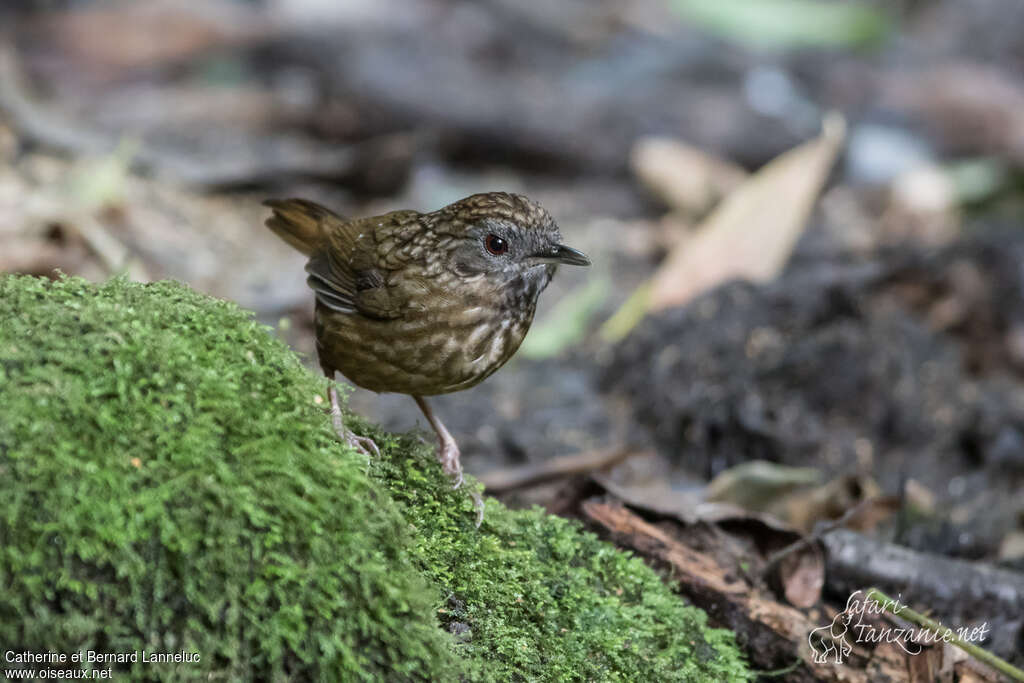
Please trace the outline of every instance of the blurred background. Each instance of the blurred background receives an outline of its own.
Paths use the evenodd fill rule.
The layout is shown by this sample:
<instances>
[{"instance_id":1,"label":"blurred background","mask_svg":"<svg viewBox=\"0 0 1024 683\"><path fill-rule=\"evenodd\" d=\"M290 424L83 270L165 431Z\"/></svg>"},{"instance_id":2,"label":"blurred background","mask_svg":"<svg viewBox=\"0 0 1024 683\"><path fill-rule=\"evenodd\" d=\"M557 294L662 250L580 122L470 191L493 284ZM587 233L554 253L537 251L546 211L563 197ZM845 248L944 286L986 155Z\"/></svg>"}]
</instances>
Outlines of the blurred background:
<instances>
[{"instance_id":1,"label":"blurred background","mask_svg":"<svg viewBox=\"0 0 1024 683\"><path fill-rule=\"evenodd\" d=\"M403 209L432 210L476 191L511 190L537 199L556 217L567 242L591 255L592 269L563 269L543 297L534 328L511 364L472 391L438 398L434 406L461 444L465 466L512 504L541 503L558 512L589 486L665 511L710 498L773 514L799 530L839 517L868 498L887 502L859 527L918 551L1024 568L1024 30L1024 5L1016 0L845 1L807 0L550 0L539 4L505 0L77 0L6 0L0 14L0 271L55 276L55 269L99 281L124 271L137 280L173 278L252 310L314 365L311 294L304 284L303 259L263 227L266 197L302 196L354 216ZM426 428L412 400L355 390L352 409L394 429ZM1008 616L996 649L1020 656L1021 624Z\"/></svg>"}]
</instances>

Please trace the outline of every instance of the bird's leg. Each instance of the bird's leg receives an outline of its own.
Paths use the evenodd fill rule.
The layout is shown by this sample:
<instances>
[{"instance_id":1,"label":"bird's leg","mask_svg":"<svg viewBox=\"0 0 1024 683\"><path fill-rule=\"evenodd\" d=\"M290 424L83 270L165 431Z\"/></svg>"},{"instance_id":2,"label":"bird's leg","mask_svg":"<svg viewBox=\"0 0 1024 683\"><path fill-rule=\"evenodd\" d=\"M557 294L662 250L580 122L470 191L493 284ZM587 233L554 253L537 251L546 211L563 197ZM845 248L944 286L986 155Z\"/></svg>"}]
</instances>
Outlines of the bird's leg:
<instances>
[{"instance_id":1,"label":"bird's leg","mask_svg":"<svg viewBox=\"0 0 1024 683\"><path fill-rule=\"evenodd\" d=\"M369 458L372 454L379 457L380 453L377 445L371 438L357 435L344 427L341 410L336 388L328 381L328 396L333 427L339 438L355 450ZM323 369L329 380L333 379L335 373L333 369L324 366Z\"/></svg>"},{"instance_id":2,"label":"bird's leg","mask_svg":"<svg viewBox=\"0 0 1024 683\"><path fill-rule=\"evenodd\" d=\"M426 400L420 396L412 396L439 438L438 458L445 472L454 478L453 488L458 489L464 481L462 467L460 461L460 451L453 437L444 425L435 415ZM473 491L471 495L477 512L477 527L483 520L484 509L483 500L477 492Z\"/></svg>"},{"instance_id":3,"label":"bird's leg","mask_svg":"<svg viewBox=\"0 0 1024 683\"><path fill-rule=\"evenodd\" d=\"M460 460L460 452L454 439L448 430L434 414L431 408L424 398L420 396L412 396L418 405L439 438L438 458L441 463L446 474L453 476L455 480L453 488L458 489L463 482L463 475Z\"/></svg>"},{"instance_id":4,"label":"bird's leg","mask_svg":"<svg viewBox=\"0 0 1024 683\"><path fill-rule=\"evenodd\" d=\"M333 426L339 437L344 439L346 431L343 424L342 415L337 394L335 387L328 383L328 396L330 407L330 412Z\"/></svg>"}]
</instances>

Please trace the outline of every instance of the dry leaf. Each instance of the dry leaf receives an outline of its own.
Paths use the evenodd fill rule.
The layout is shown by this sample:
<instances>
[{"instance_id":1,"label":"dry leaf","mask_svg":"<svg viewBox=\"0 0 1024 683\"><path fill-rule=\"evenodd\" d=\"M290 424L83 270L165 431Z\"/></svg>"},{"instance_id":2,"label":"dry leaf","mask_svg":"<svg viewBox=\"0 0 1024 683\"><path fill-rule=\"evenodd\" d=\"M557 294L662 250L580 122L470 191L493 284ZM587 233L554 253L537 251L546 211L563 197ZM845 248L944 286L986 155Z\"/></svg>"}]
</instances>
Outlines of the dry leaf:
<instances>
[{"instance_id":1,"label":"dry leaf","mask_svg":"<svg viewBox=\"0 0 1024 683\"><path fill-rule=\"evenodd\" d=\"M774 514L793 526L805 532L810 532L818 522L838 519L868 499L873 501L858 512L846 525L859 530L872 529L898 509L898 498L882 497L878 483L866 476L842 475L810 490L798 491L782 498L768 508L767 512Z\"/></svg>"},{"instance_id":2,"label":"dry leaf","mask_svg":"<svg viewBox=\"0 0 1024 683\"><path fill-rule=\"evenodd\" d=\"M648 310L657 310L684 304L699 294L723 282L736 278L764 281L774 278L783 267L803 229L814 202L826 179L845 136L845 122L839 113L826 116L822 136L785 153L768 164L727 197L702 224L696 235L671 253L653 279L647 305Z\"/></svg>"},{"instance_id":3,"label":"dry leaf","mask_svg":"<svg viewBox=\"0 0 1024 683\"><path fill-rule=\"evenodd\" d=\"M705 497L707 501L732 504L751 512L765 513L798 530L809 534L817 522L837 519L867 499L875 499L872 505L860 511L849 524L852 528L869 529L893 514L895 504L888 498L883 499L877 483L865 476L844 475L823 483L820 472L813 468L795 467L757 460L741 464L720 473L706 488Z\"/></svg>"},{"instance_id":4,"label":"dry leaf","mask_svg":"<svg viewBox=\"0 0 1024 683\"><path fill-rule=\"evenodd\" d=\"M795 490L807 488L819 484L822 478L821 474L817 469L804 467L794 467L761 460L753 460L735 466L718 474L708 485L706 493L707 500L734 503L750 510L766 510Z\"/></svg>"},{"instance_id":5,"label":"dry leaf","mask_svg":"<svg viewBox=\"0 0 1024 683\"><path fill-rule=\"evenodd\" d=\"M907 506L913 509L917 514L930 515L934 514L936 510L936 497L934 493L923 484L914 478L908 478L905 483L903 493Z\"/></svg>"},{"instance_id":6,"label":"dry leaf","mask_svg":"<svg viewBox=\"0 0 1024 683\"><path fill-rule=\"evenodd\" d=\"M1024 531L1015 530L1009 533L1004 537L1000 545L999 552L999 560L1007 562L1021 560L1024 556Z\"/></svg>"},{"instance_id":7,"label":"dry leaf","mask_svg":"<svg viewBox=\"0 0 1024 683\"><path fill-rule=\"evenodd\" d=\"M825 572L824 556L818 543L810 543L797 552L792 552L781 559L778 569L778 580L781 585L784 598L793 606L806 609L818 603L824 586Z\"/></svg>"},{"instance_id":8,"label":"dry leaf","mask_svg":"<svg viewBox=\"0 0 1024 683\"><path fill-rule=\"evenodd\" d=\"M773 515L747 510L733 503L705 501L701 491L679 491L666 486L628 486L616 483L607 475L597 472L592 472L589 479L633 509L641 510L651 517L662 517L674 519L686 525L694 525L699 523L714 524L728 524L733 527L743 527L749 529L751 534L759 537L766 545L785 546L800 539L801 533Z\"/></svg>"},{"instance_id":9,"label":"dry leaf","mask_svg":"<svg viewBox=\"0 0 1024 683\"><path fill-rule=\"evenodd\" d=\"M722 197L727 195L745 180L747 173L739 166L672 138L650 137L639 140L631 151L630 165L634 173L645 187L670 207L690 215L703 213Z\"/></svg>"}]
</instances>

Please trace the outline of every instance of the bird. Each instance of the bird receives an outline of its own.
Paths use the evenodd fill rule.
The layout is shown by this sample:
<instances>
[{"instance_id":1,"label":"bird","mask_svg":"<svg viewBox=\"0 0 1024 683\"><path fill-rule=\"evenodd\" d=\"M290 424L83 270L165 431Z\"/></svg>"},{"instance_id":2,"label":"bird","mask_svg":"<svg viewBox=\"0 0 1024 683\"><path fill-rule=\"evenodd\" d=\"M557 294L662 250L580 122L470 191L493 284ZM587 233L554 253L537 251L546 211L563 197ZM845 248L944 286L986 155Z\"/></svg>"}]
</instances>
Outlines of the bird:
<instances>
[{"instance_id":1,"label":"bird","mask_svg":"<svg viewBox=\"0 0 1024 683\"><path fill-rule=\"evenodd\" d=\"M429 213L405 209L377 216L349 219L306 199L268 199L263 203L273 211L265 226L309 259L304 269L315 299L315 330L317 357L324 374L332 381L337 371L354 384L372 391L408 394L415 401L438 438L438 459L456 489L464 482L458 443L431 408L426 397L466 390L480 383L504 365L518 349L532 323L538 299L560 265L589 266L587 255L563 244L557 223L543 207L523 195L503 192L477 193ZM329 380L327 391L333 426L340 439L368 457L380 453L373 439L355 435L344 427L337 391ZM483 518L483 501L474 493L478 527Z\"/></svg>"}]
</instances>

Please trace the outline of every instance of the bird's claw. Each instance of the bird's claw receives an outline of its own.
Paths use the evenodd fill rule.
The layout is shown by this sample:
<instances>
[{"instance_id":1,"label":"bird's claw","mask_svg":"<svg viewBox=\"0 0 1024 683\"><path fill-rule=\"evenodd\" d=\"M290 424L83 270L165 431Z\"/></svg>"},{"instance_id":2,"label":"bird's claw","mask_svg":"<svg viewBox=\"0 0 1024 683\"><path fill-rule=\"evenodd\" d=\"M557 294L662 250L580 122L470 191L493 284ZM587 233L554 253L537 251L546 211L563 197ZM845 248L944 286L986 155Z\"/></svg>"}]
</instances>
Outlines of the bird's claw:
<instances>
[{"instance_id":1,"label":"bird's claw","mask_svg":"<svg viewBox=\"0 0 1024 683\"><path fill-rule=\"evenodd\" d=\"M347 443L356 450L368 456L372 455L376 457L380 457L380 452L379 448L373 439L369 437L360 436L348 431Z\"/></svg>"},{"instance_id":2,"label":"bird's claw","mask_svg":"<svg viewBox=\"0 0 1024 683\"><path fill-rule=\"evenodd\" d=\"M346 431L344 436L342 437L346 444L367 458L367 467L369 467L370 461L372 456L380 457L380 449L371 437L360 436L355 434L350 431Z\"/></svg>"},{"instance_id":3,"label":"bird's claw","mask_svg":"<svg viewBox=\"0 0 1024 683\"><path fill-rule=\"evenodd\" d=\"M476 529L480 527L484 518L484 511L485 509L484 502L480 494L476 491L472 491L470 495L474 503L474 508L477 514L477 518L475 523Z\"/></svg>"},{"instance_id":4,"label":"bird's claw","mask_svg":"<svg viewBox=\"0 0 1024 683\"><path fill-rule=\"evenodd\" d=\"M331 418L334 429L340 440L367 458L367 468L369 468L370 460L372 456L380 457L380 451L378 446L371 438L357 435L344 427L340 405L335 388L330 385L328 392Z\"/></svg>"},{"instance_id":5,"label":"bird's claw","mask_svg":"<svg viewBox=\"0 0 1024 683\"><path fill-rule=\"evenodd\" d=\"M464 477L460 459L460 454L457 446L453 440L442 439L438 453L438 458L442 466L443 471L453 479L452 489L457 490L464 484ZM476 514L476 527L479 528L484 518L484 502L478 491L470 491L469 494L473 501Z\"/></svg>"},{"instance_id":6,"label":"bird's claw","mask_svg":"<svg viewBox=\"0 0 1024 683\"><path fill-rule=\"evenodd\" d=\"M460 460L460 453L454 443L442 443L441 447L438 454L438 458L442 466L443 471L454 479L453 485L453 489L459 489L464 482L463 472Z\"/></svg>"}]
</instances>

